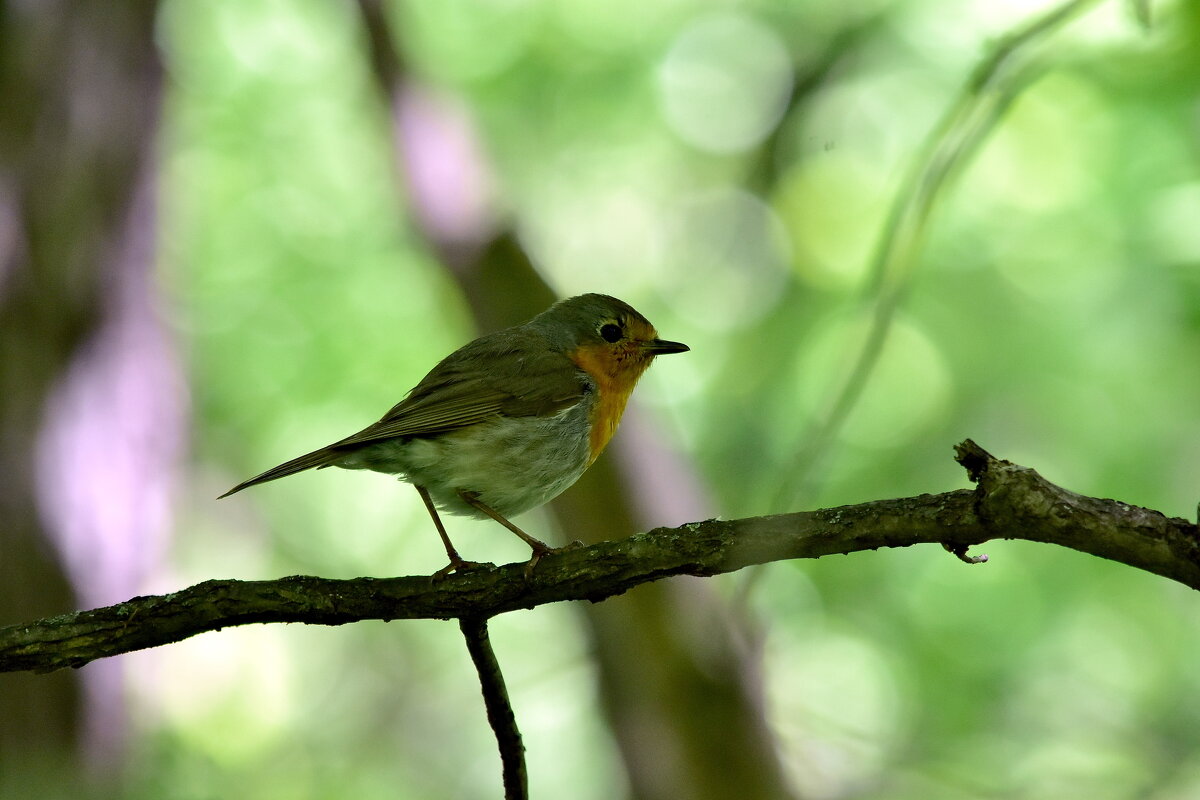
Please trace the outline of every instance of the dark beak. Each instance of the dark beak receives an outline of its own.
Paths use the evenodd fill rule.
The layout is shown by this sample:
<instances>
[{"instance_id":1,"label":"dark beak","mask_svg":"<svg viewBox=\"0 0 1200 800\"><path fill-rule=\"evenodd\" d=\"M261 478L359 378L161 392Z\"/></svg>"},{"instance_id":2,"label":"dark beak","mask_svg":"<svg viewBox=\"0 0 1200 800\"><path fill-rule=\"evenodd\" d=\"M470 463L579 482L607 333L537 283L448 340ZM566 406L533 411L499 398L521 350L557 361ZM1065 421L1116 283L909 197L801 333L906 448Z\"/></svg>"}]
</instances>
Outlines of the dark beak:
<instances>
[{"instance_id":1,"label":"dark beak","mask_svg":"<svg viewBox=\"0 0 1200 800\"><path fill-rule=\"evenodd\" d=\"M682 343L658 339L645 342L642 345L644 351L652 355L658 355L687 352L691 349L686 345Z\"/></svg>"}]
</instances>

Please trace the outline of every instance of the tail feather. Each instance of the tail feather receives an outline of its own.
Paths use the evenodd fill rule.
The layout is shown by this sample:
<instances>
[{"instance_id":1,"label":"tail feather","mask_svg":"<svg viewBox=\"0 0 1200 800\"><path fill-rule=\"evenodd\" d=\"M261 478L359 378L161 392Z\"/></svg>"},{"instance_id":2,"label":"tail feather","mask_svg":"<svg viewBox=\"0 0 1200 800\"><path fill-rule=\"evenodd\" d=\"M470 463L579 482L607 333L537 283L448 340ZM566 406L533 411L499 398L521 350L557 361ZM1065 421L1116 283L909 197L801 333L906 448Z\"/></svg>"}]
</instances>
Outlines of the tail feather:
<instances>
[{"instance_id":1,"label":"tail feather","mask_svg":"<svg viewBox=\"0 0 1200 800\"><path fill-rule=\"evenodd\" d=\"M251 486L271 481L313 468L329 466L345 453L327 447L300 456L270 469L235 486L216 499L221 499Z\"/></svg>"}]
</instances>

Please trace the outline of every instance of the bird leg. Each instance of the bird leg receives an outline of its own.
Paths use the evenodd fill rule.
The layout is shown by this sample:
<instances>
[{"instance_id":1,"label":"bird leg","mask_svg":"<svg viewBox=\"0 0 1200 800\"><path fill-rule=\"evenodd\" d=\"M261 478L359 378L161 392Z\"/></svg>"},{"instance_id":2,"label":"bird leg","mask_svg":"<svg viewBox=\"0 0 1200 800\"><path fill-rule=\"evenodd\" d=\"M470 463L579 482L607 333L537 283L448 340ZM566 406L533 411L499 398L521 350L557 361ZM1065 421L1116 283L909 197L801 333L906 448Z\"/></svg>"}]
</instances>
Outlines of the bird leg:
<instances>
[{"instance_id":1,"label":"bird leg","mask_svg":"<svg viewBox=\"0 0 1200 800\"><path fill-rule=\"evenodd\" d=\"M459 570L474 566L479 566L478 562L469 562L462 558L452 543L438 514L435 505L426 488L422 486L413 484L422 498L446 549L450 562L447 566L434 573L433 578L437 579Z\"/></svg>"},{"instance_id":2,"label":"bird leg","mask_svg":"<svg viewBox=\"0 0 1200 800\"><path fill-rule=\"evenodd\" d=\"M505 517L482 502L475 493L462 490L458 490L458 494L462 500L480 511L505 527L522 539L533 551L533 555L527 567L527 571L531 570L543 556L549 553L558 552L558 548L553 548L540 540L528 534Z\"/></svg>"}]
</instances>

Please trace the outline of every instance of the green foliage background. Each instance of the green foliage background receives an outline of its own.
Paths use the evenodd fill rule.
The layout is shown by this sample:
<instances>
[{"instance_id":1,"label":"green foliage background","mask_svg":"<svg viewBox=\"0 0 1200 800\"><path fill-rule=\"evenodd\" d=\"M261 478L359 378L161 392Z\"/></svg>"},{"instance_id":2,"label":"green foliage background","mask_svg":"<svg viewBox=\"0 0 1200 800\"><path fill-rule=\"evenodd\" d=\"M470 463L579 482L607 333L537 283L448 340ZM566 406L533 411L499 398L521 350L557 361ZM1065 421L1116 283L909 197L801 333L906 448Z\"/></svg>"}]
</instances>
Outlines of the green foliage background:
<instances>
[{"instance_id":1,"label":"green foliage background","mask_svg":"<svg viewBox=\"0 0 1200 800\"><path fill-rule=\"evenodd\" d=\"M1042 3L629 0L418 0L389 6L413 72L474 122L494 173L493 200L560 295L603 290L628 300L693 353L655 365L636 398L698 470L715 514L740 517L774 510L781 482L859 347L874 305L867 268L886 215L928 133L996 39L1040 10ZM335 577L426 572L442 565L417 494L383 476L332 472L295 477L216 504L210 499L241 478L373 421L440 357L473 335L452 283L414 235L391 170L387 116L371 84L356 7L332 0L166 1L159 33L170 74L162 156L162 277L190 370L196 471L178 521L171 586L215 576L258 578L305 572ZM965 436L1072 489L1193 518L1200 491L1200 6L1157 2L1148 28L1124 2L1098 3L1043 48L1044 72L1026 88L937 209L877 369L800 506L817 507L966 486L950 448ZM768 712L796 787L808 798L1179 798L1200 796L1200 602L1185 588L1072 552L1000 541L986 566L968 568L933 547L841 557L716 579L763 642ZM499 765L456 625L428 622L321 629L276 626L227 631L128 659L136 732L125 790L132 798L494 798ZM526 738L534 797L611 798L624 791L617 756L596 706L593 668L571 607L549 607L496 619L492 633ZM519 543L485 525L454 520L455 539L470 559L523 559ZM822 79L785 115L793 73Z\"/></svg>"}]
</instances>

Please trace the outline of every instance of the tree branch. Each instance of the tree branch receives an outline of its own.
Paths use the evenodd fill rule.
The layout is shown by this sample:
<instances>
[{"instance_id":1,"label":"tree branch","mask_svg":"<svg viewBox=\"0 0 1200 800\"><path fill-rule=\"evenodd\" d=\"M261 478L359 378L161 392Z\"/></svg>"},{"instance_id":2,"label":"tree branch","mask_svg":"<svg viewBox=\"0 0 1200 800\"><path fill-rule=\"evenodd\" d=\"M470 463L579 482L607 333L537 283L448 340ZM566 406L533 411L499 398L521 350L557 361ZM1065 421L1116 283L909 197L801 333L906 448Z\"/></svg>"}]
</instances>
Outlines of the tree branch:
<instances>
[{"instance_id":1,"label":"tree branch","mask_svg":"<svg viewBox=\"0 0 1200 800\"><path fill-rule=\"evenodd\" d=\"M1200 589L1200 532L1192 522L1112 500L1081 496L1048 482L1032 469L997 460L969 439L957 447L958 460L968 471L977 488L797 513L732 520L706 520L545 556L527 577L524 563L482 567L434 581L427 577L332 579L302 576L260 581L210 580L168 595L135 598L122 604L0 628L0 671L45 671L81 666L95 659L178 641L197 634L236 625L278 622L337 625L368 619L482 618L562 600L600 601L638 585L674 575L711 576L766 562L938 542L957 554L991 539L1018 539L1055 544L1123 563Z\"/></svg>"}]
</instances>

